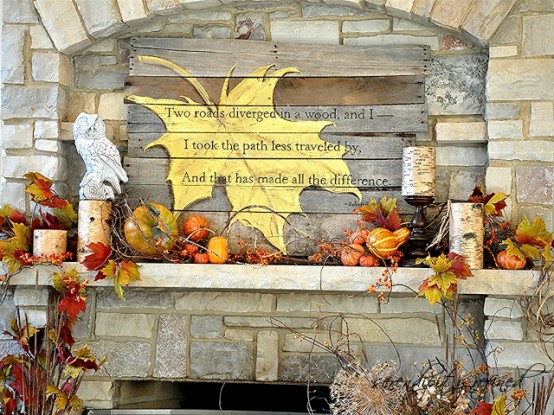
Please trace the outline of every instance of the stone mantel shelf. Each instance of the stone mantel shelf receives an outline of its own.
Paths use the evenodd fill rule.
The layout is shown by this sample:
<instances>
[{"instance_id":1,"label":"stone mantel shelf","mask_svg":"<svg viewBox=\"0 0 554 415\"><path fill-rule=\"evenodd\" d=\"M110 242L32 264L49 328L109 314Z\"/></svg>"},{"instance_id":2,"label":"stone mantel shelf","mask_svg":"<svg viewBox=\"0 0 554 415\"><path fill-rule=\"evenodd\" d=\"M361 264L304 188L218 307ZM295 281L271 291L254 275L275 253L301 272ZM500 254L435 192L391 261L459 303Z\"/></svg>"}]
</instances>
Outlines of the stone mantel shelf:
<instances>
[{"instance_id":1,"label":"stone mantel shelf","mask_svg":"<svg viewBox=\"0 0 554 415\"><path fill-rule=\"evenodd\" d=\"M295 265L270 265L266 266L229 264L219 265L152 263L140 263L141 280L133 283L125 289L139 288L147 289L208 290L220 290L266 292L306 292L357 293L365 291L381 274L384 269L379 267L372 268L337 266ZM540 271L535 270L510 271L506 270L473 270L474 276L459 283L460 294L477 295L515 296L532 294L539 280ZM412 293L417 290L422 280L433 273L429 268L404 268L399 269L393 276L393 292L402 293ZM9 283L13 286L50 286L52 273L60 270L55 266L41 265L33 268L25 269L13 276ZM95 287L112 286L113 282L109 280L91 282L90 286ZM64 263L64 268L82 267L75 263ZM83 276L92 280L95 273L83 272Z\"/></svg>"}]
</instances>

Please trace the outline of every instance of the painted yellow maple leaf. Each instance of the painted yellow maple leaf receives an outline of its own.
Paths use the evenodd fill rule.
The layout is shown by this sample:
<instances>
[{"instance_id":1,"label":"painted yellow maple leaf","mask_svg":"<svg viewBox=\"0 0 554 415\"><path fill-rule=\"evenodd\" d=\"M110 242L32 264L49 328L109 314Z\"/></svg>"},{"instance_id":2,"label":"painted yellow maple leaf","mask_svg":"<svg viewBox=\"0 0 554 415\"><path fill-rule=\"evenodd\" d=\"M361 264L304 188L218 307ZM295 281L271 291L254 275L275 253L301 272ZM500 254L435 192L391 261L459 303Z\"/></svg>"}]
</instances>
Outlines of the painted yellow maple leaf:
<instances>
[{"instance_id":1,"label":"painted yellow maple leaf","mask_svg":"<svg viewBox=\"0 0 554 415\"><path fill-rule=\"evenodd\" d=\"M301 212L300 195L307 186L316 185L330 191L340 193L353 193L361 200L360 190L349 183L337 185L336 177L349 177L351 171L341 157L347 152L344 146L329 143L320 138L320 131L333 123L326 121L292 121L282 118L275 109L273 97L277 82L287 74L300 72L295 68L283 68L268 74L273 65L258 68L229 91L229 84L234 68L226 75L217 104L209 95L203 86L184 68L166 59L150 56L141 56L138 60L172 69L192 84L204 102L200 104L187 96L180 100L133 96L127 97L127 101L142 105L157 114L165 124L166 132L146 147L160 145L166 148L171 158L167 180L172 183L175 210L181 210L195 202L211 197L215 183L225 183L227 195L232 207L230 224L237 221L247 226L259 229L269 242L286 254L284 229L288 215Z\"/></svg>"}]
</instances>

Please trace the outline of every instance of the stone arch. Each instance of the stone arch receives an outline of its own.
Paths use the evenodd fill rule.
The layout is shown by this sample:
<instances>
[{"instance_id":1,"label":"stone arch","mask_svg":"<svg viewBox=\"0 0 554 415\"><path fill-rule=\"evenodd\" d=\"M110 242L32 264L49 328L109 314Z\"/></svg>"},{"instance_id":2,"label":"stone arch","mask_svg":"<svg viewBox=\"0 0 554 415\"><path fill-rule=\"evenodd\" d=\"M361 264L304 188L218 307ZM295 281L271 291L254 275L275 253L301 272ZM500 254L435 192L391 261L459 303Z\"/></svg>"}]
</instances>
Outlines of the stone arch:
<instances>
[{"instance_id":1,"label":"stone arch","mask_svg":"<svg viewBox=\"0 0 554 415\"><path fill-rule=\"evenodd\" d=\"M42 21L57 50L65 54L72 54L90 45L95 41L114 36L159 15L175 14L183 11L215 8L226 5L219 0L81 0L74 2L70 0L35 0L34 3ZM318 0L323 4L333 4L352 7L370 12L380 12L396 17L413 20L425 24L438 26L457 33L482 45L486 45L509 13L517 0L475 0L469 4L454 0ZM275 3L275 0L260 0L256 3Z\"/></svg>"}]
</instances>

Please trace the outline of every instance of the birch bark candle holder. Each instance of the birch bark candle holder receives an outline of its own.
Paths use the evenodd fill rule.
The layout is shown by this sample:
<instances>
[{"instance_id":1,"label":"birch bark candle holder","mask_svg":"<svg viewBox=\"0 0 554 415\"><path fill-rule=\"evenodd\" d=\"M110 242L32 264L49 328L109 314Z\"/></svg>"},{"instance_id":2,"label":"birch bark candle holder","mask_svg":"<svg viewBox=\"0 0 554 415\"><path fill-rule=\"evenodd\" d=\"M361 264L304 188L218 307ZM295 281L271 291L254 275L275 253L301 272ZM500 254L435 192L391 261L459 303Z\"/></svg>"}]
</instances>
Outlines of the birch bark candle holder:
<instances>
[{"instance_id":1,"label":"birch bark candle holder","mask_svg":"<svg viewBox=\"0 0 554 415\"><path fill-rule=\"evenodd\" d=\"M449 215L449 241L450 251L463 256L465 261L471 269L479 269L483 268L484 241L483 205L479 203L463 202L458 203L452 203Z\"/></svg>"},{"instance_id":2,"label":"birch bark candle holder","mask_svg":"<svg viewBox=\"0 0 554 415\"><path fill-rule=\"evenodd\" d=\"M430 240L425 230L427 223L425 215L425 207L434 201L436 186L436 151L434 147L405 147L403 151L402 178L402 194L407 203L415 207L415 211L410 224L411 234L409 242L407 256L408 261L407 265L415 265L415 259L427 256L426 246Z\"/></svg>"},{"instance_id":3,"label":"birch bark candle holder","mask_svg":"<svg viewBox=\"0 0 554 415\"><path fill-rule=\"evenodd\" d=\"M67 230L37 229L33 231L33 257L54 255L62 257L67 251Z\"/></svg>"},{"instance_id":4,"label":"birch bark candle holder","mask_svg":"<svg viewBox=\"0 0 554 415\"><path fill-rule=\"evenodd\" d=\"M90 243L99 242L109 246L111 241L109 221L111 213L111 203L103 200L82 200L79 202L78 215L78 230L77 253L77 261L82 262L86 256L93 252L87 247Z\"/></svg>"}]
</instances>

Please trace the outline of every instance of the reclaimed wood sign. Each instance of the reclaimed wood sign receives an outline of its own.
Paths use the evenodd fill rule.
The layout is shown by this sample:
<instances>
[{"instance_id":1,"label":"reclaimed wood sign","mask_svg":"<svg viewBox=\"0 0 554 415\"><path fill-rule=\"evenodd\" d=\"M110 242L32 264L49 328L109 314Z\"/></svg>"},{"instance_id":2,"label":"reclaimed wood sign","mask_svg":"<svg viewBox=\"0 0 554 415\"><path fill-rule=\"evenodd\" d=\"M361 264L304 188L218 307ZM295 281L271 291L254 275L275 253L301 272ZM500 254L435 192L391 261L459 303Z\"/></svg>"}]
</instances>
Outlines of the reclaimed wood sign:
<instances>
[{"instance_id":1,"label":"reclaimed wood sign","mask_svg":"<svg viewBox=\"0 0 554 415\"><path fill-rule=\"evenodd\" d=\"M236 237L244 240L244 229L257 229L269 243L283 252L300 254L307 247L306 240L338 236L344 228L353 227L352 209L382 195L400 196L402 148L414 144L415 133L427 131L424 86L430 52L422 46L359 48L361 47L289 45L260 42L140 38L133 41L130 74L127 84L129 151L125 162L130 179L128 188L131 199L143 198L170 206L177 211L200 211L223 224L240 224Z\"/></svg>"}]
</instances>

